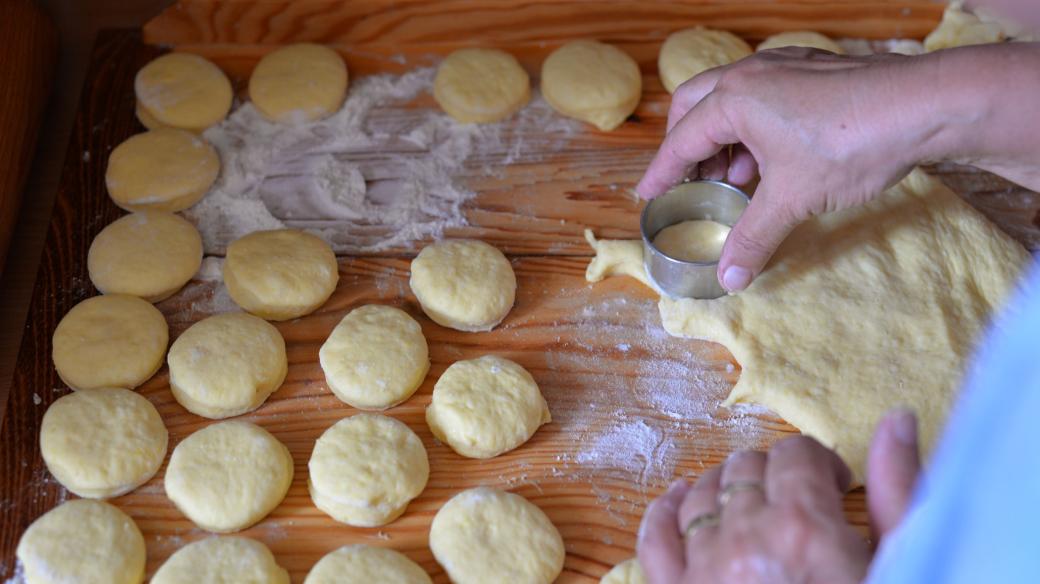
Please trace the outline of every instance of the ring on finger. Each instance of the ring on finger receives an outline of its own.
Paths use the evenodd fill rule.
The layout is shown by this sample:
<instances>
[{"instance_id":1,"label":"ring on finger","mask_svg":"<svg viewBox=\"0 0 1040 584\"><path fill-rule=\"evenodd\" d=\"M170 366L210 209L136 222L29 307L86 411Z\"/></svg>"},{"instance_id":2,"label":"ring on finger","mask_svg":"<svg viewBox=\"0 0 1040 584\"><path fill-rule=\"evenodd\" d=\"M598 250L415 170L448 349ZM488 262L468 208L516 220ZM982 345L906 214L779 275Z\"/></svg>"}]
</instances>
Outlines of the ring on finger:
<instances>
[{"instance_id":1,"label":"ring on finger","mask_svg":"<svg viewBox=\"0 0 1040 584\"><path fill-rule=\"evenodd\" d=\"M760 481L735 481L722 488L718 496L718 503L720 507L725 507L731 497L738 493L748 491L755 491L764 492L764 484Z\"/></svg>"},{"instance_id":2,"label":"ring on finger","mask_svg":"<svg viewBox=\"0 0 1040 584\"><path fill-rule=\"evenodd\" d=\"M700 529L718 526L720 521L720 515L716 512L708 512L693 518L686 526L683 534L685 538L689 538Z\"/></svg>"}]
</instances>

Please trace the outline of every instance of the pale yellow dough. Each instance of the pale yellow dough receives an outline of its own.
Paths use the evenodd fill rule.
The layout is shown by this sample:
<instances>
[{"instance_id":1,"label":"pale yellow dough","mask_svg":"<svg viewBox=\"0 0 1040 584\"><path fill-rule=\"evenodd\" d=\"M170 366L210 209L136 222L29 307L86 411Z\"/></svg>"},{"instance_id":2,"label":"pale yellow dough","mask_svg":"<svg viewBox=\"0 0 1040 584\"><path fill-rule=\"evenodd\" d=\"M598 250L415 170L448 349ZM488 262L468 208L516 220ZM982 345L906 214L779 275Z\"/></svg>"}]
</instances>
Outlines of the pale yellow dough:
<instances>
[{"instance_id":1,"label":"pale yellow dough","mask_svg":"<svg viewBox=\"0 0 1040 584\"><path fill-rule=\"evenodd\" d=\"M267 118L277 122L301 123L317 120L336 112L342 104L348 87L348 71L343 59L333 50L325 46L308 43L300 43L286 46L265 55L254 68L249 81L249 96L257 110Z\"/></svg>"},{"instance_id":2,"label":"pale yellow dough","mask_svg":"<svg viewBox=\"0 0 1040 584\"><path fill-rule=\"evenodd\" d=\"M143 124L147 127L146 119L165 126L200 132L222 120L230 110L233 96L231 85L226 75L214 64L199 56L186 53L171 53L155 59L142 68L136 76L134 85L138 109L147 113L147 118L139 115Z\"/></svg>"},{"instance_id":3,"label":"pale yellow dough","mask_svg":"<svg viewBox=\"0 0 1040 584\"><path fill-rule=\"evenodd\" d=\"M308 465L310 475L308 483L312 499L318 508L340 522L359 527L374 527L391 522L404 512L409 502L420 494L425 487L429 476L429 464L426 451L420 439L403 423L387 416L375 414L358 414L339 421L323 433L316 443Z\"/></svg>"},{"instance_id":4,"label":"pale yellow dough","mask_svg":"<svg viewBox=\"0 0 1040 584\"><path fill-rule=\"evenodd\" d=\"M642 87L641 73L635 60L619 48L593 40L578 40L567 43L550 54L543 64L541 72L541 90L544 98L558 113L592 124L602 131L613 130L622 124L635 110L640 100Z\"/></svg>"},{"instance_id":5,"label":"pale yellow dough","mask_svg":"<svg viewBox=\"0 0 1040 584\"><path fill-rule=\"evenodd\" d=\"M757 46L756 51L787 47L803 47L820 49L841 55L845 52L839 44L823 34L811 31L787 31L770 36Z\"/></svg>"},{"instance_id":6,"label":"pale yellow dough","mask_svg":"<svg viewBox=\"0 0 1040 584\"><path fill-rule=\"evenodd\" d=\"M284 321L307 315L321 306L333 293L339 278L337 261L331 246L320 238L300 230L283 229L253 232L231 243L228 247L223 268L223 277L231 298L246 311L269 320Z\"/></svg>"},{"instance_id":7,"label":"pale yellow dough","mask_svg":"<svg viewBox=\"0 0 1040 584\"><path fill-rule=\"evenodd\" d=\"M426 246L411 263L410 286L424 311L431 319L440 325L468 332L487 331L497 326L507 315L515 302L516 278L510 262L498 249L481 241L473 240L449 240Z\"/></svg>"},{"instance_id":8,"label":"pale yellow dough","mask_svg":"<svg viewBox=\"0 0 1040 584\"><path fill-rule=\"evenodd\" d=\"M660 300L660 312L665 329L672 335L714 341L727 346L743 369L726 403L755 402L768 407L806 434L837 450L859 478L863 478L868 447L878 419L890 408L905 406L917 412L923 446L928 450L939 435L968 360L991 314L1002 305L1030 255L1018 244L935 179L918 169L875 201L864 206L818 217L795 228L763 272L745 292L713 300ZM641 268L641 261L633 262L641 243L596 242L597 256L586 276L593 282L615 272L630 274ZM614 252L627 244L624 266L601 255Z\"/></svg>"},{"instance_id":9,"label":"pale yellow dough","mask_svg":"<svg viewBox=\"0 0 1040 584\"><path fill-rule=\"evenodd\" d=\"M182 130L161 128L133 136L116 147L109 156L105 179L109 194L115 204L129 211L142 211L147 210L175 212L189 208L202 198L216 179L220 170L220 161L215 149L202 138Z\"/></svg>"},{"instance_id":10,"label":"pale yellow dough","mask_svg":"<svg viewBox=\"0 0 1040 584\"><path fill-rule=\"evenodd\" d=\"M563 540L556 528L542 510L519 495L485 487L479 487L462 492L450 499L438 512L433 520L430 531L430 547L436 559L454 584L485 584L489 582L524 584L548 584L554 581L563 569L565 552Z\"/></svg>"},{"instance_id":11,"label":"pale yellow dough","mask_svg":"<svg viewBox=\"0 0 1040 584\"><path fill-rule=\"evenodd\" d=\"M472 458L490 458L514 449L530 439L540 426L551 421L549 409L533 377L520 365L498 356L485 356L477 359L456 362L445 371L435 385L431 401L426 411L426 420L434 435L457 453Z\"/></svg>"},{"instance_id":12,"label":"pale yellow dough","mask_svg":"<svg viewBox=\"0 0 1040 584\"><path fill-rule=\"evenodd\" d=\"M600 584L647 584L648 581L642 568L637 558L632 558L614 566L600 581Z\"/></svg>"},{"instance_id":13,"label":"pale yellow dough","mask_svg":"<svg viewBox=\"0 0 1040 584\"><path fill-rule=\"evenodd\" d=\"M168 343L168 328L162 313L151 304L137 297L118 294L111 294L87 299L73 307L60 321L53 335L53 360L59 377L73 390L112 387L135 388L149 379L161 367Z\"/></svg>"},{"instance_id":14,"label":"pale yellow dough","mask_svg":"<svg viewBox=\"0 0 1040 584\"><path fill-rule=\"evenodd\" d=\"M151 579L150 584L290 584L288 571L278 565L272 553L263 543L249 538L234 536L215 536L193 542L183 547L168 558Z\"/></svg>"},{"instance_id":15,"label":"pale yellow dough","mask_svg":"<svg viewBox=\"0 0 1040 584\"><path fill-rule=\"evenodd\" d=\"M530 78L515 57L501 50L472 48L458 50L450 54L439 66L434 83L433 96L443 110L458 121L466 123L490 123L506 118L522 108L530 99Z\"/></svg>"},{"instance_id":16,"label":"pale yellow dough","mask_svg":"<svg viewBox=\"0 0 1040 584\"><path fill-rule=\"evenodd\" d=\"M354 309L341 320L319 351L319 360L330 389L340 400L359 409L382 410L398 404L410 397L422 383L430 366L427 342L418 323L404 311L390 306L370 305Z\"/></svg>"},{"instance_id":17,"label":"pale yellow dough","mask_svg":"<svg viewBox=\"0 0 1040 584\"><path fill-rule=\"evenodd\" d=\"M1007 36L1004 27L998 22L982 20L973 13L965 11L961 1L951 1L946 9L939 26L928 35L924 41L925 50L929 52L944 49L972 45L996 43L1006 40Z\"/></svg>"},{"instance_id":18,"label":"pale yellow dough","mask_svg":"<svg viewBox=\"0 0 1040 584\"><path fill-rule=\"evenodd\" d=\"M196 228L186 220L174 214L152 211L145 211L125 216L111 223L96 236L89 249L87 261L89 275L96 288L104 294L119 293L137 296L154 303L167 298L182 288L197 272L201 265L203 254L202 239Z\"/></svg>"},{"instance_id":19,"label":"pale yellow dough","mask_svg":"<svg viewBox=\"0 0 1040 584\"><path fill-rule=\"evenodd\" d=\"M193 433L178 444L171 455L164 481L165 492L176 507L198 526L212 532L224 533L242 530L258 522L269 514L284 499L293 478L293 460L287 447L263 428L248 422L235 420L213 424Z\"/></svg>"},{"instance_id":20,"label":"pale yellow dough","mask_svg":"<svg viewBox=\"0 0 1040 584\"><path fill-rule=\"evenodd\" d=\"M159 470L167 450L168 433L158 412L146 398L129 390L117 388L83 390L63 396L50 405L42 421L40 436L40 450L47 468L63 486L81 498L109 498L127 493L148 481Z\"/></svg>"},{"instance_id":21,"label":"pale yellow dough","mask_svg":"<svg viewBox=\"0 0 1040 584\"><path fill-rule=\"evenodd\" d=\"M342 546L327 554L313 567L304 580L304 584L431 584L431 579L420 566L403 554L391 549L360 544Z\"/></svg>"},{"instance_id":22,"label":"pale yellow dough","mask_svg":"<svg viewBox=\"0 0 1040 584\"><path fill-rule=\"evenodd\" d=\"M145 542L140 530L129 516L108 503L85 499L66 502L46 513L31 524L19 541L16 554L24 569L26 584L138 584L144 581L145 569Z\"/></svg>"},{"instance_id":23,"label":"pale yellow dough","mask_svg":"<svg viewBox=\"0 0 1040 584\"><path fill-rule=\"evenodd\" d=\"M731 228L726 225L711 220L687 220L663 229L654 236L653 243L658 250L673 258L693 262L716 262L720 257L722 249Z\"/></svg>"},{"instance_id":24,"label":"pale yellow dough","mask_svg":"<svg viewBox=\"0 0 1040 584\"><path fill-rule=\"evenodd\" d=\"M223 419L256 410L275 391L279 388L287 375L288 365L284 339L274 326L258 317L238 312L210 316L190 326L171 346L168 357L171 390L177 402L193 413L212 419Z\"/></svg>"},{"instance_id":25,"label":"pale yellow dough","mask_svg":"<svg viewBox=\"0 0 1040 584\"><path fill-rule=\"evenodd\" d=\"M731 63L750 55L752 51L750 46L743 40L729 32L701 27L696 27L678 31L670 35L662 45L658 60L658 72L662 83L669 93L673 93L680 85L703 71Z\"/></svg>"}]
</instances>

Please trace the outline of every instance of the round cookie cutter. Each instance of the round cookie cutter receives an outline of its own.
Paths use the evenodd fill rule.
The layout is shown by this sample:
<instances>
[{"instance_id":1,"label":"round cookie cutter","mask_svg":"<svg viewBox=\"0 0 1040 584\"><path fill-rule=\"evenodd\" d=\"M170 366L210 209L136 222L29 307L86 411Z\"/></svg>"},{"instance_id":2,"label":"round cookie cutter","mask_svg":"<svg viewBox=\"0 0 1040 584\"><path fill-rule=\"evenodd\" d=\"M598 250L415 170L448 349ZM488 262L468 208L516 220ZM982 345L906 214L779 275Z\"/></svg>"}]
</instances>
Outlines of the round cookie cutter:
<instances>
[{"instance_id":1,"label":"round cookie cutter","mask_svg":"<svg viewBox=\"0 0 1040 584\"><path fill-rule=\"evenodd\" d=\"M733 226L751 200L742 190L727 183L711 180L698 180L679 184L661 196L648 202L641 215L640 226L644 251L644 266L651 282L661 291L671 297L706 299L717 298L726 294L717 277L718 261L704 262L686 261L669 256L655 246L652 241L662 229L687 220L709 220Z\"/></svg>"}]
</instances>

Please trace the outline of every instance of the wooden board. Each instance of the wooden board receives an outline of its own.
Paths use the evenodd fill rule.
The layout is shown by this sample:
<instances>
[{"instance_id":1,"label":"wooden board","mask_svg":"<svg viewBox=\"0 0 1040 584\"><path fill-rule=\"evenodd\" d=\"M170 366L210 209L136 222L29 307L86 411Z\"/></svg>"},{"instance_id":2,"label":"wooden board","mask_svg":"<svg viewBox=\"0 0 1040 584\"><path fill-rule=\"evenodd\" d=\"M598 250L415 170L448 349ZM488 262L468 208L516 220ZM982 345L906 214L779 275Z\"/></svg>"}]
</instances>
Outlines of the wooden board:
<instances>
[{"instance_id":1,"label":"wooden board","mask_svg":"<svg viewBox=\"0 0 1040 584\"><path fill-rule=\"evenodd\" d=\"M727 352L718 345L673 339L661 331L653 297L636 283L617 280L590 286L582 278L591 251L578 239L585 224L608 237L634 237L639 206L624 192L633 185L663 130L666 96L648 73L648 88L636 117L615 134L582 131L569 145L519 174L473 180L478 196L468 204L469 226L450 234L486 238L511 255L520 282L517 306L500 328L488 333L463 334L441 328L422 316L407 286L407 249L375 257L341 257L339 287L330 301L314 315L278 326L288 343L290 371L286 384L258 411L245 417L262 425L290 446L297 471L289 496L269 518L243 533L266 542L297 583L322 554L344 543L362 542L400 549L424 566L439 583L447 580L429 552L426 540L430 519L443 502L461 489L483 483L514 490L542 507L562 532L568 551L562 582L595 582L611 565L632 555L639 518L645 506L674 476L697 476L736 448L762 448L794 430L767 412L722 410L718 405L740 372ZM46 472L37 447L39 423L48 404L67 391L56 377L50 359L50 335L61 316L76 303L94 294L86 273L85 253L93 236L120 214L105 195L103 176L108 151L139 128L133 118L133 74L158 51L143 45L134 32L116 31L99 38L66 163L0 441L0 579L13 575L16 540L31 521L67 496ZM388 412L416 430L430 452L430 485L399 520L380 529L355 529L334 522L312 506L306 491L306 463L315 438L334 421L355 412L330 395L317 362L317 349L333 326L351 308L372 301L401 306L420 320L431 345L432 372L415 397ZM532 371L548 400L555 419L521 449L489 461L466 460L433 441L421 417L435 379L454 360L493 352L516 360ZM203 536L164 498L161 473L144 487L113 502L135 517L147 537L149 574L179 546ZM970 200L1024 241L1037 242L1033 220L1040 198L995 179L954 168L942 168L945 177L972 188ZM228 304L213 281L200 280L160 305L175 336L192 323ZM211 422L185 412L171 397L165 368L141 390L159 409L171 432L171 448L193 430ZM846 497L846 514L861 529L867 525L862 490ZM510 195L523 186L524 198Z\"/></svg>"}]
</instances>

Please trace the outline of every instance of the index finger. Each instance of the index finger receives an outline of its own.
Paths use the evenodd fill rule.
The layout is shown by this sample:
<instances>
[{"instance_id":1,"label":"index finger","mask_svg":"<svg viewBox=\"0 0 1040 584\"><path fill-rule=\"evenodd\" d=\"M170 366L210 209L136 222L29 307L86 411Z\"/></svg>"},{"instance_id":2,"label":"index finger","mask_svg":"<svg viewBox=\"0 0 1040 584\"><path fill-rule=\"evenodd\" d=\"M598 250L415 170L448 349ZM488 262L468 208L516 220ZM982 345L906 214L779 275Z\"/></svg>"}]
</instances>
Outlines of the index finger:
<instances>
[{"instance_id":1,"label":"index finger","mask_svg":"<svg viewBox=\"0 0 1040 584\"><path fill-rule=\"evenodd\" d=\"M650 582L655 584L678 582L685 569L685 554L683 538L677 526L677 517L680 505L690 487L685 481L675 481L665 493L651 504L644 515L639 532L637 544L637 556Z\"/></svg>"},{"instance_id":2,"label":"index finger","mask_svg":"<svg viewBox=\"0 0 1040 584\"><path fill-rule=\"evenodd\" d=\"M714 90L725 66L707 70L695 76L683 83L673 92L668 114L666 132L670 132L677 123L695 106Z\"/></svg>"}]
</instances>

